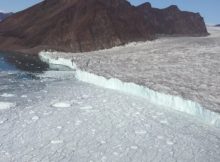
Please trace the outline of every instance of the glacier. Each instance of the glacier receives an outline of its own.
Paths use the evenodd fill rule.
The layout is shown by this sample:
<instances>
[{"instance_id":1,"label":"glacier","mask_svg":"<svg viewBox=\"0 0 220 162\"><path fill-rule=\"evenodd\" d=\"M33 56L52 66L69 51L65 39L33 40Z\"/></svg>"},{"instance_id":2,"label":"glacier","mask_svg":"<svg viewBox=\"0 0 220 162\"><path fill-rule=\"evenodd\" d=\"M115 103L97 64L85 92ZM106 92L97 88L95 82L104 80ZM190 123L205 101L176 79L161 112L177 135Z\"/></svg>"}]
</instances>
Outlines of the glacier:
<instances>
[{"instance_id":1,"label":"glacier","mask_svg":"<svg viewBox=\"0 0 220 162\"><path fill-rule=\"evenodd\" d=\"M12 68L0 70L0 161L6 162L17 161L21 162L34 161L45 161L61 162L65 161L116 162L158 161L169 162L174 162L178 161L185 162L193 161L198 162L215 162L220 161L220 134L218 114L213 112L220 112L220 74L220 40L220 28L210 31L211 36L198 38L188 37L163 38L150 42L142 42L132 43L128 45L105 50L85 53L67 53L47 51L40 52L40 56L47 64L43 63L47 68L49 63L50 67L40 72L17 70Z\"/></svg>"},{"instance_id":2,"label":"glacier","mask_svg":"<svg viewBox=\"0 0 220 162\"><path fill-rule=\"evenodd\" d=\"M178 161L213 162L220 161L220 129L203 123L198 119L184 113L170 109L167 109L160 105L152 103L145 98L110 89L104 88L76 80L74 70L69 69L68 71L60 71L48 70L41 73L33 73L36 77L28 79L23 79L17 76L25 72L6 72L0 73L1 84L0 91L0 161L4 162L51 161L55 162L72 161L88 162L105 161L124 162L153 161L174 162ZM110 86L114 88L115 84Z\"/></svg>"},{"instance_id":3,"label":"glacier","mask_svg":"<svg viewBox=\"0 0 220 162\"><path fill-rule=\"evenodd\" d=\"M58 58L59 52L53 51L43 51L39 53L39 55L40 59L45 62L52 65L54 64L57 65L63 65L68 67L74 70L75 72L75 78L76 78L81 81L92 84L102 87L127 93L144 98L149 101L153 103L157 104L169 109L173 109L193 116L198 118L202 121L206 123L214 126L220 128L220 115L217 113L207 109L198 103L190 100L186 100L178 96L177 96L166 94L152 90L145 86L140 85L130 82L124 82L119 79L115 78L110 78L108 79L102 76L97 75L80 69L77 66L73 59L66 58L62 58L62 53Z\"/></svg>"}]
</instances>

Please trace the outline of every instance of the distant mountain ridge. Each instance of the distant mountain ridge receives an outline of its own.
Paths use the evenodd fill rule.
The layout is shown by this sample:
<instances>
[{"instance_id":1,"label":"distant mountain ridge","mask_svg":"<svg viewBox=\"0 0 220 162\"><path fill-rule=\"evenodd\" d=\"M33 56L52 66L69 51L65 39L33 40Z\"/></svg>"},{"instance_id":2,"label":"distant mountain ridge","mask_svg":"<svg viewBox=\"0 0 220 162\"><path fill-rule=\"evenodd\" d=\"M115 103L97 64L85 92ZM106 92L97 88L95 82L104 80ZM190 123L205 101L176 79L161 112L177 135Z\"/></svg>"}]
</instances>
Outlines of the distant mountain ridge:
<instances>
[{"instance_id":1,"label":"distant mountain ridge","mask_svg":"<svg viewBox=\"0 0 220 162\"><path fill-rule=\"evenodd\" d=\"M177 6L173 6L163 9L152 8L150 3L145 3L139 6L132 6L127 0L46 0L25 10L12 15L11 17L0 23L0 50L9 50L36 53L43 49L53 49L62 51L81 52L97 50L125 44L129 42L138 41L143 41L155 39L158 34L173 35L179 35L202 36L208 34L206 28L203 18L198 13L186 12L180 11Z\"/></svg>"},{"instance_id":2,"label":"distant mountain ridge","mask_svg":"<svg viewBox=\"0 0 220 162\"><path fill-rule=\"evenodd\" d=\"M214 26L219 27L220 27L220 24L218 24Z\"/></svg>"},{"instance_id":3,"label":"distant mountain ridge","mask_svg":"<svg viewBox=\"0 0 220 162\"><path fill-rule=\"evenodd\" d=\"M3 20L9 16L10 16L14 13L6 13L0 12L0 21L2 21Z\"/></svg>"}]
</instances>

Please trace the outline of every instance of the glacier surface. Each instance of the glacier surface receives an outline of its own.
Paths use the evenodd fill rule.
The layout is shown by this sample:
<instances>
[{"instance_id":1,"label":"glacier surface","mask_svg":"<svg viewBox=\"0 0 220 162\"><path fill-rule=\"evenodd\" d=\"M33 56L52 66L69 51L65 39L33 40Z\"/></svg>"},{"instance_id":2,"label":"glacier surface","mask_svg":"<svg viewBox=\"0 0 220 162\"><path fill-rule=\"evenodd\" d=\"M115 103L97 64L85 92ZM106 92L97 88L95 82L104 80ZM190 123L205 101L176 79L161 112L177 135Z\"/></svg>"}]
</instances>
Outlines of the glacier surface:
<instances>
[{"instance_id":1,"label":"glacier surface","mask_svg":"<svg viewBox=\"0 0 220 162\"><path fill-rule=\"evenodd\" d=\"M139 85L143 85L153 90L167 94L178 96L187 100L195 101L211 111L220 112L220 74L220 29L215 27L208 27L208 30L211 35L207 37L179 37L161 38L154 41L133 43L123 46L110 49L84 53L54 53L55 57L60 57L73 60L79 69L107 78L117 78L124 82L132 82Z\"/></svg>"},{"instance_id":2,"label":"glacier surface","mask_svg":"<svg viewBox=\"0 0 220 162\"><path fill-rule=\"evenodd\" d=\"M57 162L75 161L86 162L135 162L139 161L166 162L174 162L178 161L185 162L193 161L198 162L215 162L220 161L220 129L211 125L218 126L216 114L211 112L213 106L218 105L219 79L218 73L219 67L218 49L219 31L213 28L211 37L201 38L164 38L155 42L135 43L122 47L91 53L82 54L50 53L42 53L42 59L53 64L64 64L72 69L62 67L62 71L46 71L42 73L28 73L20 71L0 71L0 162L30 162L39 161L46 162L50 161ZM159 55L161 46L164 46L165 56ZM206 107L210 103L211 107L205 110L202 106ZM52 65L52 70L61 67ZM193 57L187 55L193 51ZM187 44L189 48L182 48ZM193 48L194 44L198 49ZM181 50L181 55L177 51Z\"/></svg>"},{"instance_id":3,"label":"glacier surface","mask_svg":"<svg viewBox=\"0 0 220 162\"><path fill-rule=\"evenodd\" d=\"M62 65L67 66L75 70L75 76L78 80L89 83L106 88L116 90L134 95L145 98L149 101L156 104L161 105L166 108L169 108L177 110L194 116L199 118L203 121L209 124L211 124L217 127L220 127L220 116L219 114L204 108L198 103L195 102L190 100L186 100L178 96L175 96L157 92L148 88L144 86L129 82L124 82L116 78L114 78L106 79L105 77L96 75L95 74L84 71L78 68L77 67L76 63L70 58L62 58L63 53L42 51L39 55L42 61L46 62L49 64ZM61 57L57 57L58 54Z\"/></svg>"}]
</instances>

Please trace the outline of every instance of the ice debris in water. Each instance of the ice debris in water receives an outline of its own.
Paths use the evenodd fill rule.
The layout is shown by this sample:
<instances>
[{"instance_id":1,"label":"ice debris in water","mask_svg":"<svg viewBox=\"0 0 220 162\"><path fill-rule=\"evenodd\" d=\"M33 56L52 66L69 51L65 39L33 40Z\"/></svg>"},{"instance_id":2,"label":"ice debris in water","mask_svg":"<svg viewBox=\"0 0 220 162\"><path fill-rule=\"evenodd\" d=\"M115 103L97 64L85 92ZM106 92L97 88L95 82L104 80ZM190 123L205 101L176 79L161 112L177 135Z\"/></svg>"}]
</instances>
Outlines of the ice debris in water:
<instances>
[{"instance_id":1,"label":"ice debris in water","mask_svg":"<svg viewBox=\"0 0 220 162\"><path fill-rule=\"evenodd\" d=\"M4 110L9 109L13 107L15 107L16 104L15 103L7 102L0 102L0 110Z\"/></svg>"},{"instance_id":2,"label":"ice debris in water","mask_svg":"<svg viewBox=\"0 0 220 162\"><path fill-rule=\"evenodd\" d=\"M16 95L12 94L4 93L0 96L3 97L14 97Z\"/></svg>"},{"instance_id":3,"label":"ice debris in water","mask_svg":"<svg viewBox=\"0 0 220 162\"><path fill-rule=\"evenodd\" d=\"M67 108L71 107L71 103L65 102L59 102L52 104L52 107L59 108Z\"/></svg>"}]
</instances>

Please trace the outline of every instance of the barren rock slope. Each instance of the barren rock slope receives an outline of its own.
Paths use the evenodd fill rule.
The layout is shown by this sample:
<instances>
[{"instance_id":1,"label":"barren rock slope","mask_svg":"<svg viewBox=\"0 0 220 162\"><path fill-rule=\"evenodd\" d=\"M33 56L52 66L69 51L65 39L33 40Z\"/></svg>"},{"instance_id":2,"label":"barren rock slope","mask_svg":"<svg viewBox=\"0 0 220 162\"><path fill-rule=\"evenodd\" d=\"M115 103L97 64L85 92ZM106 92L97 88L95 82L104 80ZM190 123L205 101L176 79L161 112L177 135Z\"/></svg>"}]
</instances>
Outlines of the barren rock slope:
<instances>
[{"instance_id":1,"label":"barren rock slope","mask_svg":"<svg viewBox=\"0 0 220 162\"><path fill-rule=\"evenodd\" d=\"M30 8L15 14L5 21L0 23L0 49L14 51L36 53L43 49L52 49L75 52L92 51L100 49L109 48L127 43L129 42L150 40L155 38L157 34L182 35L187 35L196 36L207 35L207 31L203 19L199 14L188 12L183 12L178 9L177 6L172 6L165 9L153 9L149 3L145 3L137 7L133 6L126 0L46 0Z\"/></svg>"}]
</instances>

